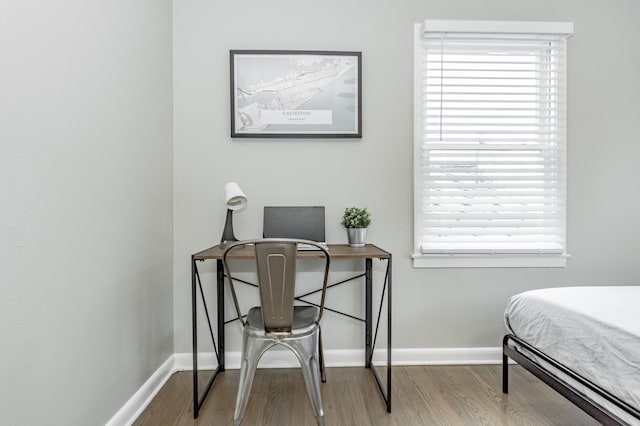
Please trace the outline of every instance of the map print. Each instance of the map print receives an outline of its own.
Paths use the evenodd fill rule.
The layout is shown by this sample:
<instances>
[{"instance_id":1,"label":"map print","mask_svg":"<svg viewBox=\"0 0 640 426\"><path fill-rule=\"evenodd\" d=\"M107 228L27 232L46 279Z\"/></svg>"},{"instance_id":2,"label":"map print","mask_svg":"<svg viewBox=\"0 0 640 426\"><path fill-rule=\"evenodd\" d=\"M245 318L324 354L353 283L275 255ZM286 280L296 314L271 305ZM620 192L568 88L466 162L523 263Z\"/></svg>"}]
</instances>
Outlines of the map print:
<instances>
[{"instance_id":1,"label":"map print","mask_svg":"<svg viewBox=\"0 0 640 426\"><path fill-rule=\"evenodd\" d=\"M292 55L256 54L235 57L235 126L237 132L286 133L316 133L357 132L357 73L358 62L356 57L340 55Z\"/></svg>"}]
</instances>

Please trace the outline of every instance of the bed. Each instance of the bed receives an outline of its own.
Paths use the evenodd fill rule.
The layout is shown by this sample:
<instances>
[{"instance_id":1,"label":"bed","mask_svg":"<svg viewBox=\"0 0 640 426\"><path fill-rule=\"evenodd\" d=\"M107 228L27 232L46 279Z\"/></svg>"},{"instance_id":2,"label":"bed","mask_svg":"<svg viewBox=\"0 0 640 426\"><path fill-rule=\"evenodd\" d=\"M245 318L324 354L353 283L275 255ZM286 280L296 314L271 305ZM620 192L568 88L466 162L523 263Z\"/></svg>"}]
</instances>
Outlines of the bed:
<instances>
[{"instance_id":1,"label":"bed","mask_svg":"<svg viewBox=\"0 0 640 426\"><path fill-rule=\"evenodd\" d=\"M552 288L525 292L511 297L505 312L505 324L509 333L503 338L503 392L508 393L508 359L512 359L556 390L603 424L623 424L640 425L640 286L605 286L601 287L572 287Z\"/></svg>"}]
</instances>

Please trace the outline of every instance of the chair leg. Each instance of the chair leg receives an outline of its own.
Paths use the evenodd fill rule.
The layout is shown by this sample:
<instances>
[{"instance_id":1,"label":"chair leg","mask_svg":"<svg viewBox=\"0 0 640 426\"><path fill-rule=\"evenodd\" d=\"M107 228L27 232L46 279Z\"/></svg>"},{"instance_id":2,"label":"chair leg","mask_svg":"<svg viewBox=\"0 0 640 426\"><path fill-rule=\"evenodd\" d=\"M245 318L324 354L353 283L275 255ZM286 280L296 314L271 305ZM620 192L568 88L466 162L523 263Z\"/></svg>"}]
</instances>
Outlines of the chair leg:
<instances>
[{"instance_id":1,"label":"chair leg","mask_svg":"<svg viewBox=\"0 0 640 426\"><path fill-rule=\"evenodd\" d=\"M326 373L324 357L321 328L319 327L318 326L319 342L319 355L320 371L320 375L322 383L326 382Z\"/></svg>"},{"instance_id":2,"label":"chair leg","mask_svg":"<svg viewBox=\"0 0 640 426\"><path fill-rule=\"evenodd\" d=\"M320 369L318 363L318 333L311 334L313 335L298 339L289 341L287 345L292 349L299 359L308 395L315 415L319 425L324 426L324 419L320 386Z\"/></svg>"},{"instance_id":3,"label":"chair leg","mask_svg":"<svg viewBox=\"0 0 640 426\"><path fill-rule=\"evenodd\" d=\"M234 425L239 426L244 416L256 370L259 360L264 352L270 347L274 345L274 342L251 338L247 333L243 333L243 348L240 375L234 415Z\"/></svg>"}]
</instances>

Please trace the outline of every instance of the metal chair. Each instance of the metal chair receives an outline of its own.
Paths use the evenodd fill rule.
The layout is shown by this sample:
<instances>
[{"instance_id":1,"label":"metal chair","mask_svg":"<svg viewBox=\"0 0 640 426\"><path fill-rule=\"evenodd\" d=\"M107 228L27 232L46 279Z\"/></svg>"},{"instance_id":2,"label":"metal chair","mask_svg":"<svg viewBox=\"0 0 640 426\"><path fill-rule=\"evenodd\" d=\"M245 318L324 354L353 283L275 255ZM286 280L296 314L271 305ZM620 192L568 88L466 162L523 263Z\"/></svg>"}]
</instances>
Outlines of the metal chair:
<instances>
[{"instance_id":1,"label":"metal chair","mask_svg":"<svg viewBox=\"0 0 640 426\"><path fill-rule=\"evenodd\" d=\"M320 387L320 380L325 381L324 362L319 321L323 313L330 259L327 249L313 241L269 238L263 239L237 242L227 247L222 256L225 273L228 278L230 290L238 317L243 325L242 360L234 417L234 425L239 425L243 418L259 358L270 348L277 345L282 345L294 352L300 363L307 391L314 413L319 425L324 425L324 419ZM257 268L260 305L250 309L245 319L240 309L227 257L234 249L253 243ZM324 260L324 275L319 306L294 306L298 243L308 244L316 247L318 258Z\"/></svg>"}]
</instances>

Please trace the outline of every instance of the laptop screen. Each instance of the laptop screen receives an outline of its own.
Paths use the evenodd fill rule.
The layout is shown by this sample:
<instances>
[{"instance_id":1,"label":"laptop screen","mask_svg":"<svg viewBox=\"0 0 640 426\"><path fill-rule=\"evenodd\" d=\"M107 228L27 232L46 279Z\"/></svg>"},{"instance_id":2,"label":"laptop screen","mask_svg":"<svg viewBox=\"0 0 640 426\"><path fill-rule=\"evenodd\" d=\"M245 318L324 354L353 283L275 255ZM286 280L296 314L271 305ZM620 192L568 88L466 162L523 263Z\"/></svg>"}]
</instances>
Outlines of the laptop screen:
<instances>
[{"instance_id":1,"label":"laptop screen","mask_svg":"<svg viewBox=\"0 0 640 426\"><path fill-rule=\"evenodd\" d=\"M264 206L263 238L284 238L305 239L320 242L325 242L325 210L324 206L302 206L298 207L280 206Z\"/></svg>"}]
</instances>

